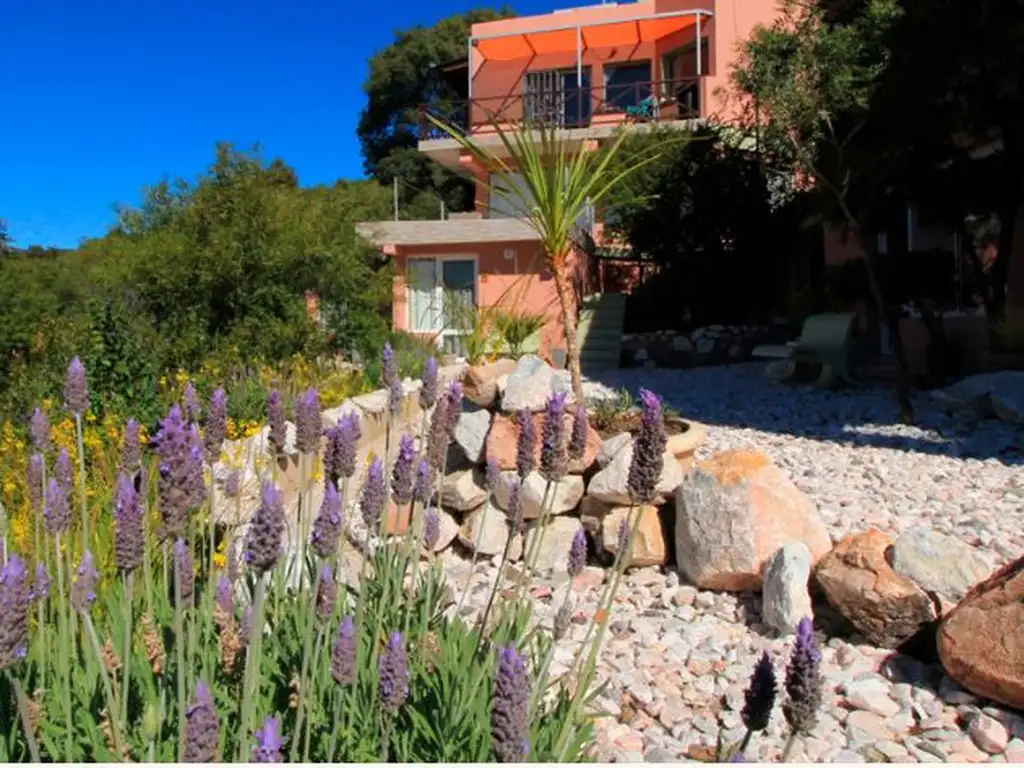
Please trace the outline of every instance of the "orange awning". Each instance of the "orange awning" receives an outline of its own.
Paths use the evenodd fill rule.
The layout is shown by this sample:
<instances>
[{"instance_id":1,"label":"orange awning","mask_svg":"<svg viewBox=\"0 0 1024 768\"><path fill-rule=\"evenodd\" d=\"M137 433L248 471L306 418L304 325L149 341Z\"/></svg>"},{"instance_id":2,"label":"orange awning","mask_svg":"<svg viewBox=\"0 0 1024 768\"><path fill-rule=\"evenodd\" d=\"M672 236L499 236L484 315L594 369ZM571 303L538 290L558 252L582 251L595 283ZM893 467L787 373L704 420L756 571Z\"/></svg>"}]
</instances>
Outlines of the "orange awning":
<instances>
[{"instance_id":1,"label":"orange awning","mask_svg":"<svg viewBox=\"0 0 1024 768\"><path fill-rule=\"evenodd\" d=\"M612 47L657 41L696 24L698 14L690 14L587 25L581 25L582 43L584 49ZM475 47L485 61L511 61L544 54L572 52L577 51L577 29L573 27L553 30L542 30L474 40Z\"/></svg>"}]
</instances>

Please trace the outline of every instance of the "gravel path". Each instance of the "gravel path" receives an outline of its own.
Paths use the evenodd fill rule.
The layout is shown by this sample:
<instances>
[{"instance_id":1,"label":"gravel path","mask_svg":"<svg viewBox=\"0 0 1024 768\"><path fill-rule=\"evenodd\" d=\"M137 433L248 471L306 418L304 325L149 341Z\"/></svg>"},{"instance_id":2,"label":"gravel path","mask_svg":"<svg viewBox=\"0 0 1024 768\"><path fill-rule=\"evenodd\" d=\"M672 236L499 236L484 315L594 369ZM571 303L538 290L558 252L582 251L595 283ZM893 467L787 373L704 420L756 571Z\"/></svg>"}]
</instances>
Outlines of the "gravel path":
<instances>
[{"instance_id":1,"label":"gravel path","mask_svg":"<svg viewBox=\"0 0 1024 768\"><path fill-rule=\"evenodd\" d=\"M766 452L817 504L834 539L874 526L895 534L918 524L956 535L984 550L996 566L1024 553L1024 434L1002 424L946 418L932 408L923 394L917 401L919 427L897 425L892 392L883 390L831 392L772 384L765 379L761 364L676 371L635 369L610 372L600 383L612 387L647 387L661 395L683 415L709 425L709 435L701 455L732 448L750 448ZM598 676L610 685L600 704L608 715L599 721L597 753L604 760L661 762L682 760L693 747L713 747L722 731L727 742L741 739L743 694L756 657L768 650L781 674L791 641L772 638L759 623L759 597L705 592L681 582L675 571L642 568L629 573L613 613ZM973 698L942 675L942 668L858 643L855 638L824 638L825 705L812 736L801 741L791 759L818 762L945 762L1024 761L1024 717ZM553 671L564 671L576 656L605 573L589 567L573 586L574 624L556 650ZM778 761L787 732L778 702L768 732L756 736L747 752L748 760ZM538 614L550 622L569 588L563 580L534 590ZM494 565L481 568L473 594L484 598ZM450 555L451 576L467 575L468 564Z\"/></svg>"}]
</instances>

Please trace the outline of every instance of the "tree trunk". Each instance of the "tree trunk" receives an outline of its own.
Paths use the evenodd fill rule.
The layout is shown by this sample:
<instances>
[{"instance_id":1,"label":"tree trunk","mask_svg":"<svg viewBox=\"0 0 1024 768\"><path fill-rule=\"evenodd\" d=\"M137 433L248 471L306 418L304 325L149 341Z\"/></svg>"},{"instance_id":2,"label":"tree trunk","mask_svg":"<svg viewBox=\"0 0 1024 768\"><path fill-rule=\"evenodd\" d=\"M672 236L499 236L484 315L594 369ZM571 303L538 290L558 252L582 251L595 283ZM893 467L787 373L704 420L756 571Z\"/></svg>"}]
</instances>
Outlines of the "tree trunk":
<instances>
[{"instance_id":1,"label":"tree trunk","mask_svg":"<svg viewBox=\"0 0 1024 768\"><path fill-rule=\"evenodd\" d=\"M562 315L566 345L566 364L570 373L573 391L577 403L584 403L580 359L580 353L577 343L577 330L575 301L569 278L565 273L567 258L551 259L554 279L562 311Z\"/></svg>"}]
</instances>

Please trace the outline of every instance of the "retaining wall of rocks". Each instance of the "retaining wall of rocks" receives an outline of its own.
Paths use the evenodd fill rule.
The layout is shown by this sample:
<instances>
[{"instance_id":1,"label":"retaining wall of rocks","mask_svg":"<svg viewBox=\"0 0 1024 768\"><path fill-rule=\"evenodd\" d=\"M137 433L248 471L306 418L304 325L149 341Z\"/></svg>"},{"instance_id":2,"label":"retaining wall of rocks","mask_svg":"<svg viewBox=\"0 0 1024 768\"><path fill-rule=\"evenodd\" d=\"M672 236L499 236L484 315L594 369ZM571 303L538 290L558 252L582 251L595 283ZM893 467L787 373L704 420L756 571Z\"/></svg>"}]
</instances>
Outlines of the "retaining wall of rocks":
<instances>
[{"instance_id":1,"label":"retaining wall of rocks","mask_svg":"<svg viewBox=\"0 0 1024 768\"><path fill-rule=\"evenodd\" d=\"M688 332L665 330L623 335L621 362L623 367L633 367L682 368L743 362L750 359L751 351L759 344L785 340L789 338L789 330L781 326L747 325L713 325Z\"/></svg>"}]
</instances>

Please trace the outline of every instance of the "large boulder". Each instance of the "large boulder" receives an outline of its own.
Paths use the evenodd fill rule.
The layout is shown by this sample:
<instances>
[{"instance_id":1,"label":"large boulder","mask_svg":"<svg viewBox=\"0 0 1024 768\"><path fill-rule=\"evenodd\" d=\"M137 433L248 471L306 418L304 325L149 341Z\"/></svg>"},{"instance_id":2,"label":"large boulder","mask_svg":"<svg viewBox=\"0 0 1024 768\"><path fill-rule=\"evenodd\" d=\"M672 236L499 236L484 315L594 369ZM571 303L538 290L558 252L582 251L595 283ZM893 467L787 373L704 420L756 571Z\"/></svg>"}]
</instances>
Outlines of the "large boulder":
<instances>
[{"instance_id":1,"label":"large boulder","mask_svg":"<svg viewBox=\"0 0 1024 768\"><path fill-rule=\"evenodd\" d=\"M553 485L548 502L549 514L560 515L574 510L579 504L584 492L584 483L582 477L575 475L567 475ZM524 520L532 520L540 516L545 493L548 483L538 472L533 471L522 481L520 489ZM502 509L507 510L510 493L510 484L516 480L515 472L503 472L502 477L503 482L498 483L494 493L496 503Z\"/></svg>"},{"instance_id":2,"label":"large boulder","mask_svg":"<svg viewBox=\"0 0 1024 768\"><path fill-rule=\"evenodd\" d=\"M610 462L593 476L588 487L588 493L600 501L618 505L629 505L631 501L627 484L629 471L633 456L634 441L630 440L614 456ZM671 453L666 450L663 457L663 468L656 490L658 496L654 503L664 503L665 498L671 495L683 480L683 472L679 463Z\"/></svg>"},{"instance_id":3,"label":"large boulder","mask_svg":"<svg viewBox=\"0 0 1024 768\"><path fill-rule=\"evenodd\" d=\"M810 550L804 542L796 541L787 544L774 553L768 561L764 576L762 611L762 618L765 624L782 634L794 634L800 619L813 617L812 605L808 587L812 567Z\"/></svg>"},{"instance_id":4,"label":"large boulder","mask_svg":"<svg viewBox=\"0 0 1024 768\"><path fill-rule=\"evenodd\" d=\"M512 470L516 468L516 458L519 429L514 418L500 413L495 415L493 423L487 435L485 455L488 460L494 459L501 470ZM583 457L569 463L569 473L581 474L592 466L601 450L602 442L597 432L588 424L587 440ZM537 437L534 453L535 464L539 464L541 450L541 437L544 420L544 413L534 413L533 417L535 433ZM573 409L569 409L564 418L564 426L567 441L571 434L574 418Z\"/></svg>"},{"instance_id":5,"label":"large boulder","mask_svg":"<svg viewBox=\"0 0 1024 768\"><path fill-rule=\"evenodd\" d=\"M1024 708L1024 557L1004 567L973 588L960 603L940 624L937 641L939 657L948 675L961 686L975 695L990 699L1019 710Z\"/></svg>"},{"instance_id":6,"label":"large boulder","mask_svg":"<svg viewBox=\"0 0 1024 768\"><path fill-rule=\"evenodd\" d=\"M462 450L467 460L474 464L480 463L483 459L486 440L491 424L491 413L485 409L465 409L461 414L454 430L455 441Z\"/></svg>"},{"instance_id":7,"label":"large boulder","mask_svg":"<svg viewBox=\"0 0 1024 768\"><path fill-rule=\"evenodd\" d=\"M636 508L640 516L636 534L633 539L631 555L626 567L644 567L665 565L668 561L668 550L657 506L644 505ZM601 521L601 542L604 550L613 555L618 556L620 533L623 525L629 525L634 518L629 517L634 508L623 506L612 506Z\"/></svg>"},{"instance_id":8,"label":"large boulder","mask_svg":"<svg viewBox=\"0 0 1024 768\"><path fill-rule=\"evenodd\" d=\"M516 361L504 357L494 362L469 367L463 377L463 390L465 398L479 406L489 408L494 404L499 394L499 380L513 372L516 368Z\"/></svg>"},{"instance_id":9,"label":"large boulder","mask_svg":"<svg viewBox=\"0 0 1024 768\"><path fill-rule=\"evenodd\" d=\"M566 572L568 563L568 557L574 537L581 527L580 521L573 517L552 517L543 527L533 526L526 533L523 544L524 552L529 554L535 547L535 569L541 572ZM540 535L539 544L535 542Z\"/></svg>"},{"instance_id":10,"label":"large boulder","mask_svg":"<svg viewBox=\"0 0 1024 768\"><path fill-rule=\"evenodd\" d=\"M698 587L731 591L757 590L761 588L764 568L769 558L785 544L799 541L807 545L814 563L830 550L831 540L813 502L777 467L762 453L743 451L726 451L698 464L685 478L676 492L676 558L681 571Z\"/></svg>"},{"instance_id":11,"label":"large boulder","mask_svg":"<svg viewBox=\"0 0 1024 768\"><path fill-rule=\"evenodd\" d=\"M543 411L551 395L556 392L571 393L571 381L568 371L557 371L539 357L532 355L525 355L517 361L515 369L509 374L501 400L502 411L511 412L525 409L535 412Z\"/></svg>"},{"instance_id":12,"label":"large boulder","mask_svg":"<svg viewBox=\"0 0 1024 768\"><path fill-rule=\"evenodd\" d=\"M450 473L443 478L441 497L442 504L448 509L463 512L477 508L487 500L488 496L484 474L479 468L460 469Z\"/></svg>"},{"instance_id":13,"label":"large boulder","mask_svg":"<svg viewBox=\"0 0 1024 768\"><path fill-rule=\"evenodd\" d=\"M936 609L931 599L916 583L896 572L889 564L888 555L893 542L887 535L873 528L863 533L847 536L817 564L816 578L830 604L844 616L875 646L894 649L936 618Z\"/></svg>"},{"instance_id":14,"label":"large boulder","mask_svg":"<svg viewBox=\"0 0 1024 768\"><path fill-rule=\"evenodd\" d=\"M490 501L466 514L458 534L458 539L463 545L481 555L488 556L495 556L503 554L510 531L506 515ZM510 550L510 559L516 559L521 556L521 547L522 537L517 533L513 538Z\"/></svg>"},{"instance_id":15,"label":"large boulder","mask_svg":"<svg viewBox=\"0 0 1024 768\"><path fill-rule=\"evenodd\" d=\"M927 527L910 528L897 538L890 553L891 565L896 572L910 579L924 590L954 603L964 596L970 588L986 577L992 570L990 562L981 551L954 537L941 534Z\"/></svg>"}]
</instances>

